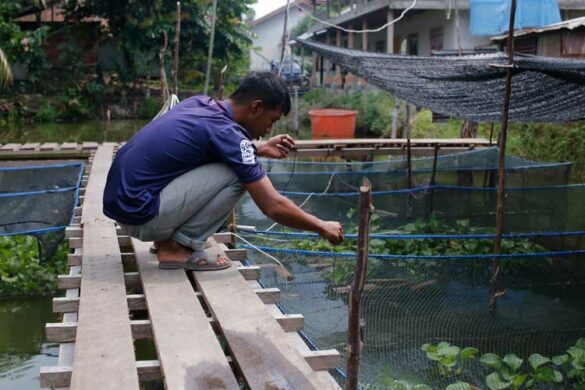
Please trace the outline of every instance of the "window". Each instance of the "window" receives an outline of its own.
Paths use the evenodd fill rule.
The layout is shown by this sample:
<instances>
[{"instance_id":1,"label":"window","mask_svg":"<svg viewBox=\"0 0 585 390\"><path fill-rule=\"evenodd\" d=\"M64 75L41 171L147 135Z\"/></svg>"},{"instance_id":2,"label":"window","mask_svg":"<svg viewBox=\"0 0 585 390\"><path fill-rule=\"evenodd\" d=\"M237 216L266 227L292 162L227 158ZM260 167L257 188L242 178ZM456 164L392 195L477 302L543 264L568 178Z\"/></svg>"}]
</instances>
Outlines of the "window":
<instances>
[{"instance_id":1,"label":"window","mask_svg":"<svg viewBox=\"0 0 585 390\"><path fill-rule=\"evenodd\" d=\"M440 27L439 28L431 29L430 32L430 48L431 52L435 51L439 51L443 50L443 29L444 28Z\"/></svg>"},{"instance_id":2,"label":"window","mask_svg":"<svg viewBox=\"0 0 585 390\"><path fill-rule=\"evenodd\" d=\"M407 41L407 54L410 55L414 55L414 56L418 55L418 34L412 34L408 36Z\"/></svg>"}]
</instances>

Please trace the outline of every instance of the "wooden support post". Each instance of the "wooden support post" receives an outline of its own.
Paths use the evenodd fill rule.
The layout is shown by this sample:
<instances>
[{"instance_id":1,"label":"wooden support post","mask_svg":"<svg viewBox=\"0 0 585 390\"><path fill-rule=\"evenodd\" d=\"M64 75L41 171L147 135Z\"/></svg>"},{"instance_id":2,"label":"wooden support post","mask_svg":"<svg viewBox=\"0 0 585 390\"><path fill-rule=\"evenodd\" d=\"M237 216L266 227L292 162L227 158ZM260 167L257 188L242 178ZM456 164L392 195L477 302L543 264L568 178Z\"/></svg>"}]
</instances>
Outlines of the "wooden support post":
<instances>
[{"instance_id":1,"label":"wooden support post","mask_svg":"<svg viewBox=\"0 0 585 390\"><path fill-rule=\"evenodd\" d=\"M215 34L215 30L217 15L217 6L218 0L213 0L211 20L211 30L209 42L208 54L206 72L205 82L204 89L204 95L207 95L209 87L213 54L214 40Z\"/></svg>"},{"instance_id":2,"label":"wooden support post","mask_svg":"<svg viewBox=\"0 0 585 390\"><path fill-rule=\"evenodd\" d=\"M387 28L386 34L387 46L387 53L389 54L393 54L394 50L394 24L390 24ZM388 6L387 15L387 23L390 22L394 20L394 10L389 7Z\"/></svg>"},{"instance_id":3,"label":"wooden support post","mask_svg":"<svg viewBox=\"0 0 585 390\"><path fill-rule=\"evenodd\" d=\"M360 357L363 343L362 336L362 325L360 317L361 307L361 298L365 283L367 271L368 250L370 221L373 211L371 191L371 183L365 178L360 189L360 211L356 269L351 287L349 298L348 344L347 347L347 357L346 372L347 376L345 386L345 390L356 390L358 387L358 380Z\"/></svg>"},{"instance_id":4,"label":"wooden support post","mask_svg":"<svg viewBox=\"0 0 585 390\"><path fill-rule=\"evenodd\" d=\"M427 218L431 216L433 212L434 204L434 187L436 179L436 172L438 159L438 155L439 145L435 145L434 149L433 162L433 166L431 175L428 186L431 187L430 191L428 192L427 205Z\"/></svg>"},{"instance_id":5,"label":"wooden support post","mask_svg":"<svg viewBox=\"0 0 585 390\"><path fill-rule=\"evenodd\" d=\"M508 65L505 84L504 101L502 116L499 149L498 184L497 191L496 234L494 248L494 254L498 256L501 252L505 204L505 161L507 133L513 70L514 58L514 25L516 9L516 0L512 0L508 34ZM494 256L492 263L492 274L490 282L490 294L489 311L492 312L496 311L497 299L502 293L498 291L497 279L499 271L499 258Z\"/></svg>"},{"instance_id":6,"label":"wooden support post","mask_svg":"<svg viewBox=\"0 0 585 390\"><path fill-rule=\"evenodd\" d=\"M180 1L177 1L176 6L176 26L174 44L173 69L173 78L174 94L178 96L179 90L178 82L179 60L179 46L180 38L181 16L181 5Z\"/></svg>"}]
</instances>

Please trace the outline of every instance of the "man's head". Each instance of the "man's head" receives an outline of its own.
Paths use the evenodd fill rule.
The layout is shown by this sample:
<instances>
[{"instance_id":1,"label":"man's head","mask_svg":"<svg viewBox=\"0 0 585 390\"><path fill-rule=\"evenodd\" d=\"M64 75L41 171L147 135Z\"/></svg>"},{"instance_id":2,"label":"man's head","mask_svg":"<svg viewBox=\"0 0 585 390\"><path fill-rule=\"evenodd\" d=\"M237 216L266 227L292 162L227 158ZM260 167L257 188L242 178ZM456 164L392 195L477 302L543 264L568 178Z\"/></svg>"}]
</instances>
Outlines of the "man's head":
<instances>
[{"instance_id":1,"label":"man's head","mask_svg":"<svg viewBox=\"0 0 585 390\"><path fill-rule=\"evenodd\" d=\"M280 118L282 114L287 115L291 106L290 97L285 84L277 75L271 72L252 72L241 81L236 90L229 98L232 104L235 121L248 130L254 139L262 137L270 133L273 125Z\"/></svg>"}]
</instances>

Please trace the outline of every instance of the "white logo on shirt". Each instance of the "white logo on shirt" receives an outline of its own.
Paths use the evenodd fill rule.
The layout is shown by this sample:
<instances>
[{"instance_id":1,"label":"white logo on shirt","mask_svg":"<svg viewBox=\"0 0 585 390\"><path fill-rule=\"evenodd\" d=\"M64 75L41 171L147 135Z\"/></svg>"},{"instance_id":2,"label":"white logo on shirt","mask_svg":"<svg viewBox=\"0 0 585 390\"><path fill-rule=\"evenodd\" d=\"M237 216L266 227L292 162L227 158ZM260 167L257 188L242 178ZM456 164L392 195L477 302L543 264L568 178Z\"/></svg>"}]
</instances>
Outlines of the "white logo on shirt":
<instances>
[{"instance_id":1,"label":"white logo on shirt","mask_svg":"<svg viewBox=\"0 0 585 390\"><path fill-rule=\"evenodd\" d=\"M248 140L243 139L240 143L240 146L243 164L252 165L256 163L255 159L255 155L252 143Z\"/></svg>"}]
</instances>

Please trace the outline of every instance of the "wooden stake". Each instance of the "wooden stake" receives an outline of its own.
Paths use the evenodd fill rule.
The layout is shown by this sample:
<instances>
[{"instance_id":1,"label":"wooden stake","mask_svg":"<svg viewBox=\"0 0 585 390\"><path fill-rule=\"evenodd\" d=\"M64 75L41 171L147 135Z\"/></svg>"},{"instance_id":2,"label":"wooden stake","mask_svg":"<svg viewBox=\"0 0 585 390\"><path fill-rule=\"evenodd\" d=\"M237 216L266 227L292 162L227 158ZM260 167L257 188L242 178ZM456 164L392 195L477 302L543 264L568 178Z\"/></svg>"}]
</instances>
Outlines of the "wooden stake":
<instances>
[{"instance_id":1,"label":"wooden stake","mask_svg":"<svg viewBox=\"0 0 585 390\"><path fill-rule=\"evenodd\" d=\"M159 52L160 77L161 87L161 94L162 104L164 105L168 99L169 95L169 91L166 74L165 66L165 62L166 53L168 45L168 36L165 30L163 33L164 41L163 46Z\"/></svg>"},{"instance_id":2,"label":"wooden stake","mask_svg":"<svg viewBox=\"0 0 585 390\"><path fill-rule=\"evenodd\" d=\"M204 91L204 95L207 95L209 87L212 60L213 56L214 39L215 33L215 28L217 16L217 0L214 0L212 7L212 14L210 38L209 44L207 65L206 72Z\"/></svg>"},{"instance_id":3,"label":"wooden stake","mask_svg":"<svg viewBox=\"0 0 585 390\"><path fill-rule=\"evenodd\" d=\"M494 248L494 254L498 256L501 252L505 204L505 162L508 119L510 104L511 87L514 59L514 27L516 7L516 0L512 0L511 5L511 12L509 21L508 42L508 65L505 85L504 102L499 143L499 159L498 176L497 199L496 222L496 234ZM490 282L490 294L489 311L492 312L496 310L497 298L502 295L498 291L497 278L499 271L499 259L494 257L492 263L492 276Z\"/></svg>"},{"instance_id":4,"label":"wooden stake","mask_svg":"<svg viewBox=\"0 0 585 390\"><path fill-rule=\"evenodd\" d=\"M180 1L177 1L176 6L176 27L174 43L173 71L173 76L174 94L178 96L179 87L178 84L179 59L179 46L180 38L181 16L181 5Z\"/></svg>"},{"instance_id":5,"label":"wooden stake","mask_svg":"<svg viewBox=\"0 0 585 390\"><path fill-rule=\"evenodd\" d=\"M363 343L362 334L362 325L360 317L361 307L361 298L365 283L367 271L368 250L370 221L373 211L371 191L371 185L368 179L364 179L362 186L360 188L360 211L356 269L351 287L349 298L348 344L347 349L346 379L345 390L356 390L358 387L358 380L360 357Z\"/></svg>"},{"instance_id":6,"label":"wooden stake","mask_svg":"<svg viewBox=\"0 0 585 390\"><path fill-rule=\"evenodd\" d=\"M282 75L284 56L285 51L287 42L287 34L288 20L290 4L290 0L287 0L286 9L284 19L284 24L282 41L281 46L282 44L281 50L279 68L278 74L279 78ZM292 62L292 57L291 60ZM292 78L292 73L291 76Z\"/></svg>"}]
</instances>

